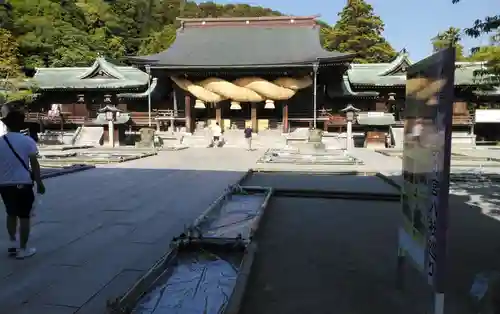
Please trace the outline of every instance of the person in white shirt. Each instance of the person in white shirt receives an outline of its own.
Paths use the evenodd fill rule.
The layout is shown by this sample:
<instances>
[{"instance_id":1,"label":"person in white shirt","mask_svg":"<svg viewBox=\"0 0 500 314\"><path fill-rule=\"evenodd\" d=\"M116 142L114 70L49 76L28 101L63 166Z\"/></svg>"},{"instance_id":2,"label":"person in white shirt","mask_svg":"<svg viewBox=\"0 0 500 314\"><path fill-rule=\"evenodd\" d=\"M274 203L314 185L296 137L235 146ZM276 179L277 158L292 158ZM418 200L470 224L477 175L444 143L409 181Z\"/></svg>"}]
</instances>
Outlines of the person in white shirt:
<instances>
[{"instance_id":1,"label":"person in white shirt","mask_svg":"<svg viewBox=\"0 0 500 314\"><path fill-rule=\"evenodd\" d=\"M0 136L2 136L6 134L7 132L7 128L4 123L0 121Z\"/></svg>"},{"instance_id":2,"label":"person in white shirt","mask_svg":"<svg viewBox=\"0 0 500 314\"><path fill-rule=\"evenodd\" d=\"M222 134L222 130L218 122L213 126L212 127L212 132L214 147L218 147L221 139Z\"/></svg>"},{"instance_id":3,"label":"person in white shirt","mask_svg":"<svg viewBox=\"0 0 500 314\"><path fill-rule=\"evenodd\" d=\"M45 193L45 188L41 179L40 166L37 159L38 150L35 142L31 137L21 134L20 130L24 128L24 113L18 108L24 104L20 102L11 102L13 103L4 104L1 109L1 120L6 126L8 132L0 137L0 182L0 195L5 206L7 217L7 229L11 243L8 249L9 255L17 258L22 259L32 256L36 253L36 249L32 247L27 247L30 233L30 222L31 212L35 198L33 190L34 182L37 186L37 191L40 195ZM18 221L19 223L19 245L17 242L17 237Z\"/></svg>"}]
</instances>

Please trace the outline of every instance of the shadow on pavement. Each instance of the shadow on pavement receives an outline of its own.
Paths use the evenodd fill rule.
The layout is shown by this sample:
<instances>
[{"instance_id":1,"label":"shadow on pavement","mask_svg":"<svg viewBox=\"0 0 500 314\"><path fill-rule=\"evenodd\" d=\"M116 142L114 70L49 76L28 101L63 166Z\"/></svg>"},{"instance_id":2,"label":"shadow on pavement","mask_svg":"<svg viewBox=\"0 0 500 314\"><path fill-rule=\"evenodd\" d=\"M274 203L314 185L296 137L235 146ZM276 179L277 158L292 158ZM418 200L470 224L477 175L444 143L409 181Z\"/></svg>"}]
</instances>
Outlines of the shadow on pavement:
<instances>
[{"instance_id":1,"label":"shadow on pavement","mask_svg":"<svg viewBox=\"0 0 500 314\"><path fill-rule=\"evenodd\" d=\"M177 236L215 200L227 187L236 183L246 173L238 171L211 171L164 169L96 168L45 180L47 192L42 198L42 203L34 212L31 244L37 247L38 253L32 258L22 261L0 256L0 313L45 313L49 314L70 313L99 313L104 311L107 299L123 293L168 250L171 239ZM0 247L6 249L8 245L6 236L0 237ZM0 214L0 224L5 225L5 216Z\"/></svg>"},{"instance_id":2,"label":"shadow on pavement","mask_svg":"<svg viewBox=\"0 0 500 314\"><path fill-rule=\"evenodd\" d=\"M33 231L33 244L39 248L39 255L23 262L0 258L0 313L99 313L105 309L106 301L127 291L169 248L170 240L202 213L228 186L237 183L245 173L240 171L209 171L165 169L97 168L45 181L48 192L37 214ZM423 313L430 303L429 289L421 275L408 268L407 289L403 294L395 290L395 277L397 246L397 230L402 218L399 202L293 197L273 197L270 202L255 240L259 246L240 314L343 313ZM489 190L498 188L496 182L479 190L477 184L458 188L454 182L450 202L449 256L447 282L450 295L447 299L450 314L468 313L468 292L475 274L487 270L500 270L500 225L494 217L483 214L483 200L491 199ZM307 174L257 174L241 184L268 186L279 188L310 188L329 191L350 190L361 192L397 192L383 181L372 176L331 176ZM55 308L64 307L65 312Z\"/></svg>"},{"instance_id":3,"label":"shadow on pavement","mask_svg":"<svg viewBox=\"0 0 500 314\"><path fill-rule=\"evenodd\" d=\"M425 313L432 305L431 290L420 273L408 266L406 275L406 290L402 293L395 290L395 276L397 248L397 229L402 219L400 203L392 202L298 198L277 198L272 198L256 239L259 249L241 313L368 313ZM454 195L453 189L450 199L449 253L447 275L447 313L472 313L469 293L474 277L478 272L500 270L500 247L497 240L500 235L500 225L497 220L483 214L480 207L470 204L470 196ZM346 184L360 191L383 191L373 177L349 176L330 179L318 176L315 187L319 187L318 181L329 182L328 190L345 189ZM253 185L270 182L279 187L297 185L298 178L275 174L258 175L247 180ZM313 176L306 176L302 182L315 182ZM478 193L477 184L472 186L468 193Z\"/></svg>"}]
</instances>

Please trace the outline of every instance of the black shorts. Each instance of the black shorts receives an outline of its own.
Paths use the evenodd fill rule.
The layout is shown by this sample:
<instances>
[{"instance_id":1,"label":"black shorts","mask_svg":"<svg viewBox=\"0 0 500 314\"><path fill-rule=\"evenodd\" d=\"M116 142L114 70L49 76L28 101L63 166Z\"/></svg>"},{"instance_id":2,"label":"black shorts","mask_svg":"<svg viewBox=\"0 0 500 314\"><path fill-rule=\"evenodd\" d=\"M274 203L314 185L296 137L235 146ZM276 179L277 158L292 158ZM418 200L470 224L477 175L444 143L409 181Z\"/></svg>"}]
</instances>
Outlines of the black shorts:
<instances>
[{"instance_id":1,"label":"black shorts","mask_svg":"<svg viewBox=\"0 0 500 314\"><path fill-rule=\"evenodd\" d=\"M215 141L219 141L220 139L220 137L218 136L213 136L213 140Z\"/></svg>"},{"instance_id":2,"label":"black shorts","mask_svg":"<svg viewBox=\"0 0 500 314\"><path fill-rule=\"evenodd\" d=\"M33 185L17 185L13 186L4 186L0 187L0 194L4 203L6 210L8 216L15 216L21 218L28 218L30 217L35 197L33 190Z\"/></svg>"}]
</instances>

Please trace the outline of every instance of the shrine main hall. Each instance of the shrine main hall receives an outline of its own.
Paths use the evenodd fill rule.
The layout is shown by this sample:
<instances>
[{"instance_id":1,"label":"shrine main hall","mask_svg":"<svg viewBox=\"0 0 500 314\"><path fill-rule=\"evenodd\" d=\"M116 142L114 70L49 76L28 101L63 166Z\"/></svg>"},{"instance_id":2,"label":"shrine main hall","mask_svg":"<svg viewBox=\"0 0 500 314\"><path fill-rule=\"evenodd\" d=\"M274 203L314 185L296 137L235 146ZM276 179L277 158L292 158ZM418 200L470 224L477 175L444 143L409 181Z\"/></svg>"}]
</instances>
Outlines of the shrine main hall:
<instances>
[{"instance_id":1,"label":"shrine main hall","mask_svg":"<svg viewBox=\"0 0 500 314\"><path fill-rule=\"evenodd\" d=\"M250 125L256 132L274 128L286 133L298 127L314 127L333 132L344 132L346 122L341 110L350 104L360 110L360 116L354 128L362 129L403 125L404 117L406 70L413 63L405 49L390 63L363 64L352 63L356 55L324 50L320 42L320 27L315 16L296 17L278 16L280 17L179 19L180 24L175 41L167 50L153 55L128 57L126 61L133 65L116 65L101 55L89 68L38 68L33 79L38 89L37 99L31 109L31 115L47 113L54 104L59 104L64 127L85 125L90 127L97 117L99 109L112 104L127 114L131 127L157 126L162 129L171 125L191 133L217 122L225 129L241 129ZM454 129L474 134L474 108L497 102L500 97L499 89L483 90L482 83L476 79L474 73L485 66L479 62L457 62L455 80ZM60 127L61 121L52 118L54 126Z\"/></svg>"}]
</instances>

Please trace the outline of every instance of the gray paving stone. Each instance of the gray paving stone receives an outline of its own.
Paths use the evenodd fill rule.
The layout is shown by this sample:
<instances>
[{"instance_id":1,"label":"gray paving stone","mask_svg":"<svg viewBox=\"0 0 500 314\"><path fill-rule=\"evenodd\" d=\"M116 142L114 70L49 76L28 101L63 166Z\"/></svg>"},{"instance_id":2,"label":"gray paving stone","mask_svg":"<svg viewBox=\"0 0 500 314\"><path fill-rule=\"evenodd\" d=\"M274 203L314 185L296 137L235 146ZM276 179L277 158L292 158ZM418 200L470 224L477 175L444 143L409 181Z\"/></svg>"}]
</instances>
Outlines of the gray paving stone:
<instances>
[{"instance_id":1,"label":"gray paving stone","mask_svg":"<svg viewBox=\"0 0 500 314\"><path fill-rule=\"evenodd\" d=\"M146 272L150 269L152 265L162 258L170 249L169 243L171 237L165 234L165 238L158 240L157 242L148 244L145 248L142 255L139 257L134 259L130 259L125 269L130 270L134 270Z\"/></svg>"},{"instance_id":2,"label":"gray paving stone","mask_svg":"<svg viewBox=\"0 0 500 314\"><path fill-rule=\"evenodd\" d=\"M102 167L66 176L46 180L47 193L37 211L31 243L40 250L33 258L22 261L0 258L0 304L9 304L9 313L20 313L47 304L79 307L87 303L98 291L102 291L102 298L107 298L106 286L119 274L126 270L145 271L168 250L169 241L191 222L230 185L238 180L259 156L247 154L244 150L224 150L198 151L189 153L167 152L154 157L111 166ZM83 265L81 267L54 266L63 263ZM0 240L0 249L8 244L3 236ZM4 225L5 217L0 214L0 224Z\"/></svg>"},{"instance_id":3,"label":"gray paving stone","mask_svg":"<svg viewBox=\"0 0 500 314\"><path fill-rule=\"evenodd\" d=\"M64 265L81 266L87 262L92 256L99 255L104 250L113 245L115 241L120 241L122 237L134 231L135 226L115 225L108 226L99 228L91 233L75 241L72 244L65 247L58 251L57 256L52 263L55 265ZM92 251L92 255L88 254Z\"/></svg>"},{"instance_id":4,"label":"gray paving stone","mask_svg":"<svg viewBox=\"0 0 500 314\"><path fill-rule=\"evenodd\" d=\"M75 308L62 306L58 306L44 305L28 303L23 307L18 309L14 312L6 312L4 313L7 314L62 314L74 314L79 309Z\"/></svg>"},{"instance_id":5,"label":"gray paving stone","mask_svg":"<svg viewBox=\"0 0 500 314\"><path fill-rule=\"evenodd\" d=\"M67 277L72 275L77 267L61 266L50 266L48 267L41 268L36 272L30 273L29 277L13 277L2 281L2 289L0 289L0 297L2 301L0 309L5 310L5 313L18 313L23 305L30 304L32 300L36 298L38 294L46 289L59 277ZM17 261L18 264L24 261ZM34 314L39 312L30 312Z\"/></svg>"},{"instance_id":6,"label":"gray paving stone","mask_svg":"<svg viewBox=\"0 0 500 314\"><path fill-rule=\"evenodd\" d=\"M157 214L148 221L142 228L138 228L128 236L128 241L135 243L152 244L161 239L168 242L175 236L182 232L187 225L194 220L187 217L184 217L173 220L172 215L162 214Z\"/></svg>"},{"instance_id":7,"label":"gray paving stone","mask_svg":"<svg viewBox=\"0 0 500 314\"><path fill-rule=\"evenodd\" d=\"M361 160L365 163L365 167L371 169L375 171L401 171L402 167L402 159L398 158L399 157L388 156L378 153L373 150L364 148L356 148L350 151L349 150L349 155Z\"/></svg>"},{"instance_id":8,"label":"gray paving stone","mask_svg":"<svg viewBox=\"0 0 500 314\"><path fill-rule=\"evenodd\" d=\"M119 274L101 290L99 291L86 303L75 313L80 314L106 314L105 305L108 299L110 299L121 296L123 294L143 275L143 271L133 270L125 270Z\"/></svg>"},{"instance_id":9,"label":"gray paving stone","mask_svg":"<svg viewBox=\"0 0 500 314\"><path fill-rule=\"evenodd\" d=\"M129 243L123 243L118 245L113 249L110 248L108 252L103 252L93 260L82 267L75 268L71 274L59 279L50 287L42 291L33 301L42 304L47 304L80 307L89 301L96 293L102 289L127 267L131 259L138 258L149 244Z\"/></svg>"}]
</instances>

